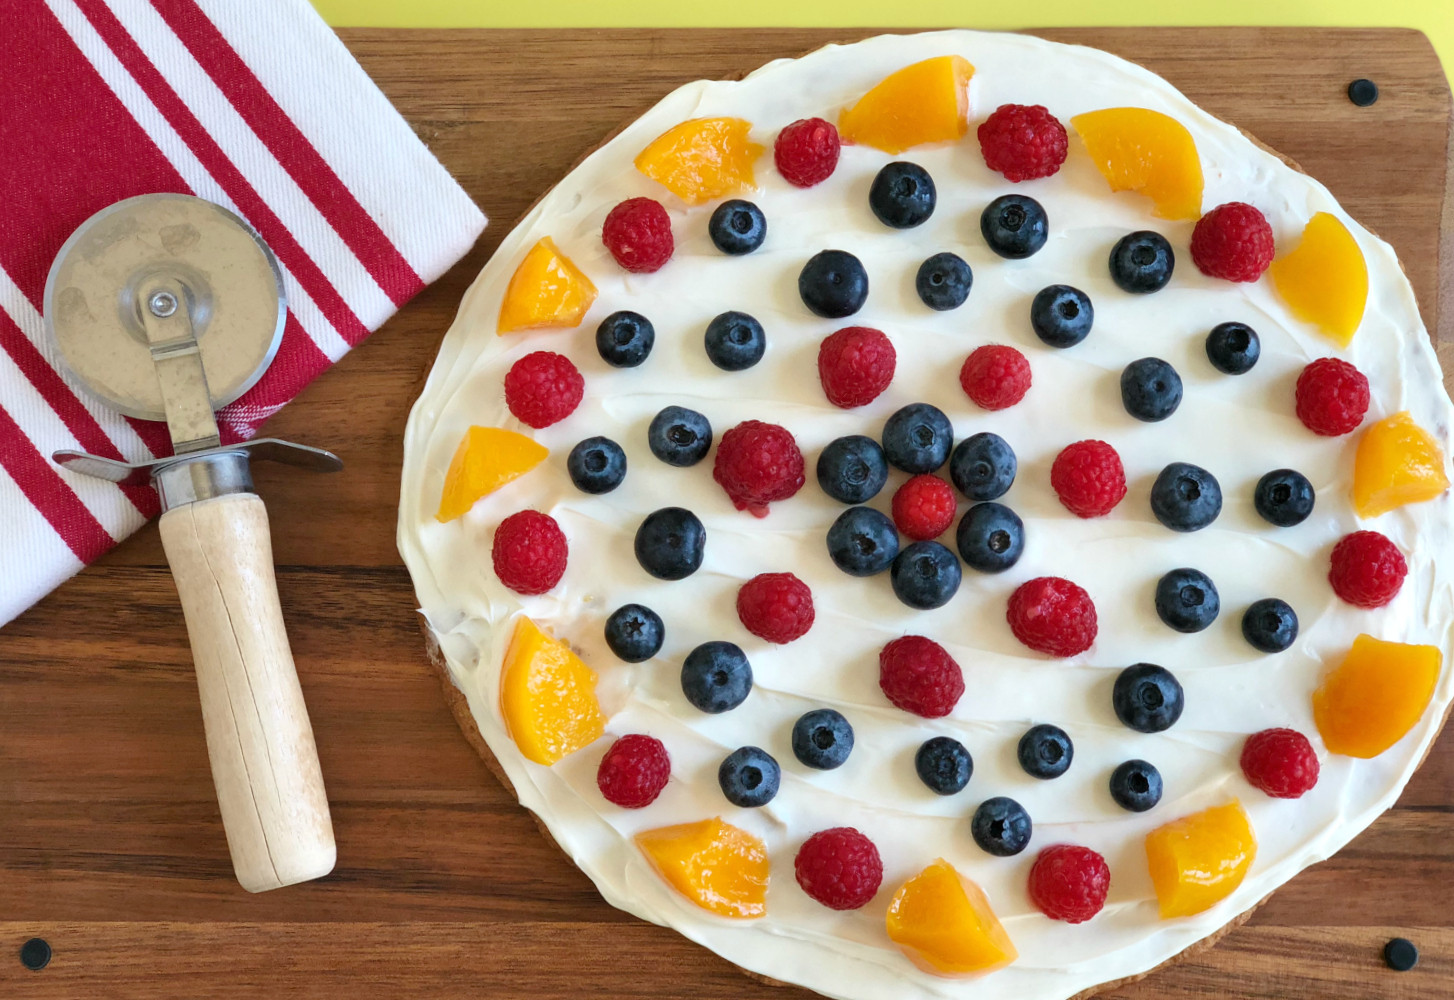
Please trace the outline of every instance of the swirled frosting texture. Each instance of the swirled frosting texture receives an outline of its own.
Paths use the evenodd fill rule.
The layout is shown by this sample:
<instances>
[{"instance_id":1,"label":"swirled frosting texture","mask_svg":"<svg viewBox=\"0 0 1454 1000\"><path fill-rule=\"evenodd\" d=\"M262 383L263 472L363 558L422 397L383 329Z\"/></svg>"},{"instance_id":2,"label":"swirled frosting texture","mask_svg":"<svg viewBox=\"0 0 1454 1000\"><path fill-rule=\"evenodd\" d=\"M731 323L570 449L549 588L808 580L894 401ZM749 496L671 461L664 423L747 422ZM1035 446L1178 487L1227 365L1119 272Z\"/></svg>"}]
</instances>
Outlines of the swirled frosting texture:
<instances>
[{"instance_id":1,"label":"swirled frosting texture","mask_svg":"<svg viewBox=\"0 0 1454 1000\"><path fill-rule=\"evenodd\" d=\"M1317 439L1292 414L1293 381L1309 359L1338 353L1367 373L1374 391L1370 421L1405 408L1448 449L1452 410L1411 290L1390 247L1352 220L1319 182L1295 172L1147 71L1103 52L1022 36L959 31L877 38L767 65L740 82L697 82L676 90L574 169L519 223L469 290L407 425L398 539L423 611L482 732L521 797L612 905L675 929L744 968L846 999L1055 1000L1153 967L1220 927L1305 867L1335 852L1393 803L1437 733L1454 691L1446 668L1429 712L1396 747L1371 762L1324 754L1321 783L1300 801L1273 801L1245 784L1236 760L1246 734L1291 725L1316 739L1309 698L1320 674L1361 633L1448 648L1454 591L1433 557L1450 546L1448 495L1359 524L1348 502L1354 438ZM1104 106L1146 106L1172 115L1193 131L1206 175L1205 207L1236 199L1256 203L1288 246L1314 211L1331 211L1348 225L1368 261L1372 291L1358 338L1342 353L1292 317L1265 280L1241 286L1202 277L1189 260L1190 224L1155 221L1144 197L1110 193L1074 136L1065 168L1051 179L1013 186L985 168L973 138L906 153L934 176L940 199L931 221L912 232L889 231L870 215L866 191L885 154L846 146L837 173L812 190L790 188L763 158L755 195L770 226L765 246L746 258L724 258L706 237L709 206L688 210L631 167L632 156L663 130L697 115L745 116L762 144L795 118L834 115L886 74L919 59L955 52L972 62L971 120L1006 102L1044 104L1062 120ZM702 410L719 433L749 417L787 425L811 463L835 436L877 432L894 408L923 399L947 411L960 438L983 429L1002 434L1019 453L1020 475L1005 499L1027 523L1024 558L999 577L967 572L959 594L943 609L916 613L896 602L885 578L849 578L829 562L823 535L841 508L812 482L761 521L733 509L704 464L680 470L654 460L645 443L649 418L669 403ZM522 611L571 641L600 674L609 737L548 769L523 760L504 731L496 689L511 618ZM446 525L432 519L451 452L471 423L519 428L502 401L501 377L516 357L540 348L568 353L586 376L586 400L572 418L534 435L553 452L545 464ZM886 939L882 920L892 888L941 855L984 887L1021 955L1011 967L976 981L941 980L917 970ZM721 815L765 839L775 867L765 919L731 922L704 912L665 886L630 842L639 829ZM1236 795L1246 804L1261 845L1248 879L1231 897L1199 917L1159 921L1141 844L1150 828ZM579 329L496 337L493 320L518 258L542 235L551 235L602 291ZM1021 648L1004 623L1006 597L1026 578L1065 575L1087 588L1100 610L1100 637L1088 654L1063 662ZM834 913L805 897L790 874L796 848L812 831L846 823L870 835L885 859L884 890L860 912ZM877 688L877 650L908 631L933 636L963 665L968 690L951 717L929 723L892 708ZM495 580L487 553L495 524L525 506L550 512L569 536L570 568L551 594L521 599ZM1085 844L1105 854L1113 875L1107 908L1076 927L1045 919L1029 903L1024 882L1037 849L1059 841ZM824 400L814 365L819 340L847 322L885 329L900 356L894 384L871 406L838 411ZM1409 557L1410 578L1389 607L1367 612L1337 602L1324 576L1332 543L1360 525L1386 532ZM1109 440L1123 456L1131 492L1109 517L1081 521L1062 509L1049 486L1049 464L1063 445L1089 436ZM792 570L812 586L819 617L805 639L776 648L747 635L732 610L737 586L760 571ZM593 775L611 735L650 732L670 747L674 777L652 808L627 812L601 799ZM654 275L628 275L611 261L598 235L609 208L637 194L660 198L672 211L677 256ZM695 510L709 530L704 568L684 582L657 582L635 564L631 537L646 512L672 503ZM730 639L747 649L758 685L738 710L708 717L687 705L677 683L681 658L705 639ZM1177 727L1156 736L1119 726L1109 696L1116 672L1137 660L1165 664L1184 682L1187 708ZM1192 461L1215 473L1227 498L1221 518L1198 534L1178 535L1155 523L1147 502L1153 476L1170 461ZM809 255L833 246L863 259L872 285L865 310L841 325L811 316L797 298L796 275ZM967 403L955 376L969 350L989 342L1013 344L1030 357L1035 383L1022 404L991 414ZM1011 189L1036 197L1049 212L1051 239L1038 255L1018 263L995 258L977 232L981 207ZM1178 635L1157 621L1151 596L1157 577L1178 565L1205 570L1221 589L1222 618L1199 635ZM1149 227L1167 235L1179 256L1173 283L1151 297L1122 294L1108 278L1107 253L1121 234ZM1185 380L1185 402L1169 421L1140 425L1122 410L1117 383L1123 365L1150 354L1171 361ZM1043 348L1027 322L1032 294L1055 281L1087 290L1097 310L1091 337L1068 352ZM714 772L723 755L745 743L765 747L784 765L783 790L765 809L734 809L721 797ZM793 759L788 736L798 714L824 705L839 708L856 727L857 745L845 767L814 773ZM762 364L735 375L711 367L701 341L709 319L734 308L761 320L770 344ZM1018 798L1035 820L1031 848L1014 859L991 858L972 843L967 816L994 794ZM1259 475L1285 465L1306 473L1319 491L1315 513L1297 528L1276 529L1258 519L1250 498ZM633 666L614 660L602 638L604 616L628 600L650 605L666 620L666 643L657 659ZM593 498L572 488L564 460L576 440L605 433L627 448L630 472L620 490ZM640 369L611 370L594 351L595 324L623 307L645 313L657 328L656 350ZM913 751L937 733L959 737L975 756L975 775L964 793L941 799L914 778ZM960 253L975 271L968 303L949 314L928 311L913 292L917 264L942 249ZM1274 657L1260 655L1239 636L1241 610L1266 595L1289 600L1303 622L1296 646ZM1075 739L1075 763L1063 778L1039 783L1017 768L1014 744L1031 723L1061 725ZM1249 375L1220 376L1203 354L1206 331L1225 319L1248 322L1261 333L1263 358ZM1167 783L1162 803L1142 816L1120 811L1106 791L1110 770L1131 756L1155 762ZM885 510L899 474L874 503Z\"/></svg>"}]
</instances>

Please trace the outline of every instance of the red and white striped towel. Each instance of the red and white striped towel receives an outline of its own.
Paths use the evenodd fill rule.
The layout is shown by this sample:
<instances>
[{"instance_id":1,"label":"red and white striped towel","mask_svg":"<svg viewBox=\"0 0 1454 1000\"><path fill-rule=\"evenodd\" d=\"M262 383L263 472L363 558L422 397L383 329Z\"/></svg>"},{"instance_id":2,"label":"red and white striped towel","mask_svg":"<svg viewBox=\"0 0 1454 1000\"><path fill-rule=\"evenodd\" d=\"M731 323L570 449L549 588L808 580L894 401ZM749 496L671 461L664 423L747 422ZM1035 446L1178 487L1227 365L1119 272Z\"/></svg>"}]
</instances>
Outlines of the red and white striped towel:
<instances>
[{"instance_id":1,"label":"red and white striped towel","mask_svg":"<svg viewBox=\"0 0 1454 1000\"><path fill-rule=\"evenodd\" d=\"M171 452L165 425L121 417L70 384L45 336L40 305L48 268L66 237L93 212L123 198L150 192L184 192L221 204L248 220L273 249L283 273L289 307L282 348L260 382L219 416L224 442L249 438L268 417L467 251L485 225L484 217L406 124L305 0L0 0L0 530L0 624L8 621L157 513L157 500L150 488L126 489L58 469L48 456L63 447L136 462Z\"/></svg>"}]
</instances>

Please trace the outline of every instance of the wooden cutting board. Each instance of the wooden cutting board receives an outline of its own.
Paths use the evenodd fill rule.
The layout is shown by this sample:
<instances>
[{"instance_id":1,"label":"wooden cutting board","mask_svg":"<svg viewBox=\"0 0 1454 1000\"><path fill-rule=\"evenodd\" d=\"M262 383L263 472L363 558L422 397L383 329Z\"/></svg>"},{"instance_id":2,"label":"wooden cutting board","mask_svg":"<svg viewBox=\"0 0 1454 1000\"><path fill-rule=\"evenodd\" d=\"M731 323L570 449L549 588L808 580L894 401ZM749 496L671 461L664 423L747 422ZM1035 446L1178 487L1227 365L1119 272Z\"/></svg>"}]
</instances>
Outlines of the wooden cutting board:
<instances>
[{"instance_id":1,"label":"wooden cutting board","mask_svg":"<svg viewBox=\"0 0 1454 1000\"><path fill-rule=\"evenodd\" d=\"M339 848L337 872L321 882L249 897L233 880L209 773L186 634L154 526L144 531L0 632L0 998L467 997L807 997L757 984L677 935L614 911L551 845L464 743L426 663L408 578L393 545L403 422L463 291L518 215L602 137L683 81L734 74L862 31L411 32L348 30L341 35L374 79L494 221L473 253L268 424L269 433L337 449L348 469L330 478L259 465L256 476L272 512L283 604L329 787ZM1449 205L1450 89L1427 39L1410 30L1102 29L1036 32L1047 37L1103 47L1160 72L1197 102L1297 160L1397 249L1422 302L1426 323L1454 342L1454 206ZM1454 746L1446 737L1392 811L1335 858L1298 877L1214 950L1114 995L1134 998L1271 997L1445 998L1454 988ZM1416 970L1398 975L1382 967L1379 948L1393 934L1414 938L1423 951ZM49 940L55 957L44 971L28 972L17 959L21 943L36 935ZM1383 90L1374 108L1356 109L1343 93L1350 79L1367 76Z\"/></svg>"}]
</instances>

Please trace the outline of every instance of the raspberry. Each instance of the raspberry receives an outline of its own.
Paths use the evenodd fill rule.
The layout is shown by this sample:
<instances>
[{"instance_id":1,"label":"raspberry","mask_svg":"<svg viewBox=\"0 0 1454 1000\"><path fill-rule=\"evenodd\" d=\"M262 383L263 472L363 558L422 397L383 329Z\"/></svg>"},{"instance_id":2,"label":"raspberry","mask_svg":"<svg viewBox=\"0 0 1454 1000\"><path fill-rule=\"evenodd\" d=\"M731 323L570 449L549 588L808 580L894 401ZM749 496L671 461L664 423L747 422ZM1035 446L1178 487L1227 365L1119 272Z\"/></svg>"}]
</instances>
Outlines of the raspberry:
<instances>
[{"instance_id":1,"label":"raspberry","mask_svg":"<svg viewBox=\"0 0 1454 1000\"><path fill-rule=\"evenodd\" d=\"M1242 770L1249 783L1271 797L1293 799L1300 797L1316 785L1320 769L1316 753L1307 737L1292 729L1274 727L1249 736L1243 747L1240 760Z\"/></svg>"},{"instance_id":2,"label":"raspberry","mask_svg":"<svg viewBox=\"0 0 1454 1000\"><path fill-rule=\"evenodd\" d=\"M828 400L836 406L847 409L864 405L878 397L889 385L894 375L896 364L896 353L890 340L882 331L868 327L846 327L823 339L818 356L818 368L822 386Z\"/></svg>"},{"instance_id":3,"label":"raspberry","mask_svg":"<svg viewBox=\"0 0 1454 1000\"><path fill-rule=\"evenodd\" d=\"M840 139L838 131L833 124L821 118L810 118L796 121L781 130L774 144L774 158L779 173L790 183L799 187L810 187L824 181L834 172L840 156Z\"/></svg>"},{"instance_id":4,"label":"raspberry","mask_svg":"<svg viewBox=\"0 0 1454 1000\"><path fill-rule=\"evenodd\" d=\"M759 574L741 586L736 599L737 613L744 627L755 636L776 644L788 643L805 635L814 622L815 612L810 588L791 572Z\"/></svg>"},{"instance_id":5,"label":"raspberry","mask_svg":"<svg viewBox=\"0 0 1454 1000\"><path fill-rule=\"evenodd\" d=\"M888 700L897 707L925 718L938 718L949 715L966 689L960 667L942 646L923 636L909 635L890 641L880 653L880 686Z\"/></svg>"},{"instance_id":6,"label":"raspberry","mask_svg":"<svg viewBox=\"0 0 1454 1000\"><path fill-rule=\"evenodd\" d=\"M1236 282L1257 281L1272 262L1275 250L1272 230L1263 214L1253 206L1240 202L1230 202L1217 207L1204 215L1195 225L1190 244L1191 255L1196 266L1206 275Z\"/></svg>"},{"instance_id":7,"label":"raspberry","mask_svg":"<svg viewBox=\"0 0 1454 1000\"><path fill-rule=\"evenodd\" d=\"M1056 577L1038 577L1023 584L1009 597L1007 620L1014 635L1030 649L1055 657L1070 657L1089 649L1096 637L1098 629L1096 609L1087 592L1072 581Z\"/></svg>"},{"instance_id":8,"label":"raspberry","mask_svg":"<svg viewBox=\"0 0 1454 1000\"><path fill-rule=\"evenodd\" d=\"M670 218L666 210L659 202L647 197L634 197L621 202L610 211L605 220L602 231L602 241L617 263L628 271L639 273L655 272L667 263L675 250Z\"/></svg>"},{"instance_id":9,"label":"raspberry","mask_svg":"<svg viewBox=\"0 0 1454 1000\"><path fill-rule=\"evenodd\" d=\"M973 403L986 410L1001 410L1014 405L1022 400L1032 383L1030 366L1023 354L1012 347L1001 345L986 345L978 348L969 355L961 369L959 378L961 387Z\"/></svg>"},{"instance_id":10,"label":"raspberry","mask_svg":"<svg viewBox=\"0 0 1454 1000\"><path fill-rule=\"evenodd\" d=\"M1346 535L1332 550L1329 580L1338 597L1355 606L1372 609L1386 605L1397 595L1407 574L1407 564L1403 555L1391 540L1376 531L1362 530Z\"/></svg>"},{"instance_id":11,"label":"raspberry","mask_svg":"<svg viewBox=\"0 0 1454 1000\"><path fill-rule=\"evenodd\" d=\"M1109 513L1127 493L1125 473L1119 455L1112 446L1103 441L1091 439L1071 444L1061 451L1052 464L1051 485L1064 507L1082 519L1096 517Z\"/></svg>"},{"instance_id":12,"label":"raspberry","mask_svg":"<svg viewBox=\"0 0 1454 1000\"><path fill-rule=\"evenodd\" d=\"M497 528L492 545L492 559L495 572L504 585L518 593L531 595L545 593L560 581L567 564L568 550L566 538L552 517L534 510L524 510L506 517Z\"/></svg>"},{"instance_id":13,"label":"raspberry","mask_svg":"<svg viewBox=\"0 0 1454 1000\"><path fill-rule=\"evenodd\" d=\"M805 481L803 457L791 433L781 426L754 420L747 420L728 430L722 437L715 460L713 478L722 487L738 510L746 510L758 517L766 517L770 502L790 498L801 488Z\"/></svg>"},{"instance_id":14,"label":"raspberry","mask_svg":"<svg viewBox=\"0 0 1454 1000\"><path fill-rule=\"evenodd\" d=\"M537 429L549 426L569 416L583 399L584 381L579 372L568 358L554 352L536 351L522 357L513 364L504 379L506 403L512 414L526 424Z\"/></svg>"},{"instance_id":15,"label":"raspberry","mask_svg":"<svg viewBox=\"0 0 1454 1000\"><path fill-rule=\"evenodd\" d=\"M597 783L602 795L613 804L630 809L644 808L654 802L667 783L670 775L670 756L661 741L648 735L633 734L620 737L605 753L598 768Z\"/></svg>"},{"instance_id":16,"label":"raspberry","mask_svg":"<svg viewBox=\"0 0 1454 1000\"><path fill-rule=\"evenodd\" d=\"M1089 848L1066 844L1045 847L1037 856L1029 874L1028 889L1032 901L1047 917L1073 924L1085 922L1101 911L1107 897L1110 881L1110 870L1102 855Z\"/></svg>"},{"instance_id":17,"label":"raspberry","mask_svg":"<svg viewBox=\"0 0 1454 1000\"><path fill-rule=\"evenodd\" d=\"M1370 393L1368 379L1353 364L1334 358L1322 358L1308 364L1298 378L1295 393L1296 414L1307 428L1321 436L1339 436L1354 430L1363 420L1370 403Z\"/></svg>"},{"instance_id":18,"label":"raspberry","mask_svg":"<svg viewBox=\"0 0 1454 1000\"><path fill-rule=\"evenodd\" d=\"M860 908L869 902L878 890L882 882L883 866L878 850L868 837L852 827L836 827L814 833L800 847L795 860L795 875L804 892L814 900L834 910L850 910Z\"/></svg>"},{"instance_id":19,"label":"raspberry","mask_svg":"<svg viewBox=\"0 0 1454 1000\"><path fill-rule=\"evenodd\" d=\"M996 109L978 128L977 134L986 165L1012 182L1047 177L1056 174L1067 157L1068 142L1065 127L1042 105L1005 104Z\"/></svg>"},{"instance_id":20,"label":"raspberry","mask_svg":"<svg viewBox=\"0 0 1454 1000\"><path fill-rule=\"evenodd\" d=\"M956 502L953 490L944 480L930 474L920 474L910 478L894 494L891 506L894 523L903 534L916 541L934 539L944 533L952 524L956 510Z\"/></svg>"}]
</instances>

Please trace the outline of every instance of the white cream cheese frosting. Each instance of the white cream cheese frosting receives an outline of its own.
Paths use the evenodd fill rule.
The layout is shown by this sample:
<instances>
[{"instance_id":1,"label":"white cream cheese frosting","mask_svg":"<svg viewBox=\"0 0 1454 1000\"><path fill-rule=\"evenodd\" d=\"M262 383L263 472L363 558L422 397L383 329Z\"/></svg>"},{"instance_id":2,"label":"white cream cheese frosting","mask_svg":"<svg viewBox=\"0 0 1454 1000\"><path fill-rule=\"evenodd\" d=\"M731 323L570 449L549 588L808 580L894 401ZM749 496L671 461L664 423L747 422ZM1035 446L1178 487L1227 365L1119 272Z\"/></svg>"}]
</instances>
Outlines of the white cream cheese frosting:
<instances>
[{"instance_id":1,"label":"white cream cheese frosting","mask_svg":"<svg viewBox=\"0 0 1454 1000\"><path fill-rule=\"evenodd\" d=\"M521 798L612 905L677 930L743 968L847 1000L1053 1000L1154 967L1227 923L1301 870L1335 852L1393 804L1438 732L1454 691L1446 665L1429 709L1407 737L1373 761L1327 754L1312 721L1310 694L1359 633L1450 649L1454 588L1435 556L1450 550L1450 496L1360 522L1348 502L1355 437L1317 438L1293 415L1293 381L1308 360L1339 355L1371 380L1370 421L1406 409L1448 449L1452 409L1411 290L1390 247L1350 218L1321 183L1294 171L1146 70L1103 52L1016 35L956 31L882 37L769 64L739 82L697 82L677 89L570 172L508 235L466 295L406 429L398 540L423 612L480 729ZM935 178L938 207L926 225L904 233L881 226L868 209L868 184L890 157L869 147L846 147L834 176L810 190L790 187L762 157L752 198L769 220L765 245L746 258L723 257L707 239L710 205L689 209L631 166L649 140L689 117L742 116L765 147L793 119L835 115L892 70L945 53L969 59L971 125L1003 103L1044 104L1061 120L1105 106L1140 106L1166 112L1192 131L1206 176L1205 207L1242 199L1263 210L1284 250L1316 211L1333 212L1352 232L1370 267L1369 305L1353 345L1341 351L1292 316L1266 279L1242 286L1203 277L1189 260L1190 223L1155 220L1145 197L1111 193L1072 131L1068 162L1053 178L1013 185L985 168L974 137L905 152ZM841 434L878 434L888 413L913 401L933 402L952 418L957 439L988 429L1016 449L1020 474L1004 499L1026 522L1024 557L1000 576L966 570L960 592L942 609L918 613L896 602L886 576L850 578L829 561L824 534L842 507L819 490L811 473L820 449ZM598 673L608 736L550 768L523 760L504 730L497 689L512 618L522 612L568 640ZM917 970L885 937L884 914L893 889L941 855L984 888L1020 954L1012 966L975 980L942 979ZM762 521L736 510L711 478L711 459L684 470L654 460L645 441L649 418L670 403L706 413L717 435L749 417L786 425L807 457L809 482ZM740 922L709 914L666 886L631 842L638 830L720 815L764 839L774 864L764 918ZM1157 825L1236 796L1247 808L1260 845L1249 876L1229 898L1196 917L1160 921L1141 841ZM502 292L524 251L548 234L601 291L579 328L495 335ZM447 524L433 519L452 452L470 424L523 429L552 450L546 463ZM1041 575L1067 576L1089 590L1101 619L1096 645L1069 661L1043 658L1019 645L1005 623L1006 598L1022 581ZM816 829L854 825L876 842L886 868L882 891L861 911L833 912L806 897L791 875L796 848ZM963 667L967 691L949 718L926 721L892 707L877 688L877 650L905 632L940 641ZM1027 898L1026 877L1037 850L1066 841L1101 851L1113 872L1108 905L1092 922L1073 926L1044 918ZM821 338L850 323L884 329L899 353L894 383L872 405L845 412L826 403L814 367ZM506 515L529 506L554 516L570 541L569 568L548 594L524 598L502 587L490 567L491 532ZM1336 539L1364 526L1386 533L1408 557L1409 577L1391 605L1369 612L1339 602L1325 579ZM501 382L511 362L536 349L566 353L585 375L585 401L568 420L532 433L508 413ZM1064 445L1090 436L1110 441L1125 462L1130 492L1108 517L1082 521L1062 509L1049 485L1049 463ZM748 635L733 610L738 585L759 572L792 570L812 587L818 619L804 639L776 647ZM1273 800L1245 783L1237 759L1246 734L1280 725L1308 734L1323 760L1320 783L1300 800ZM595 786L596 765L614 737L634 731L658 736L672 755L672 779L655 805L634 812L607 804ZM613 262L599 239L604 215L623 198L657 197L672 212L676 257L657 274L629 275ZM633 532L647 512L669 504L691 508L708 529L703 569L679 583L652 579L633 559ZM740 708L716 717L692 709L679 690L680 661L709 639L730 639L746 650L757 683ZM1186 712L1171 731L1145 736L1119 725L1110 702L1118 670L1140 660L1166 665L1186 687ZM1149 512L1150 481L1169 461L1193 461L1220 479L1226 504L1215 524L1192 535L1165 530ZM860 256L871 280L865 309L838 323L812 316L797 297L796 276L809 255L832 246ZM966 401L956 376L967 353L983 343L1010 343L1029 357L1034 383L1022 404L991 414ZM1024 262L998 259L978 234L980 209L1009 191L1032 195L1048 210L1050 241ZM1181 565L1206 571L1221 591L1222 616L1201 634L1179 635L1158 621L1151 596L1158 576ZM1110 282L1106 257L1118 237L1141 228L1164 233L1179 258L1171 285L1152 296L1127 295ZM1164 423L1140 424L1122 410L1117 379L1126 363L1152 354L1173 363L1186 384L1182 407ZM1088 340L1064 352L1042 346L1028 324L1031 296L1047 283L1071 283L1091 295L1096 319ZM816 772L797 763L788 742L794 719L814 707L837 707L855 727L856 748L840 770ZM731 807L715 781L721 757L747 743L765 747L784 767L780 794L759 810ZM702 349L707 321L730 308L753 314L767 330L767 357L741 374L715 370ZM968 820L978 802L1002 794L1022 802L1035 824L1028 850L995 859L973 844ZM628 601L650 605L666 622L666 643L657 658L634 666L614 659L602 637L605 616ZM1252 508L1255 480L1280 466L1306 473L1318 492L1313 516L1295 528L1272 528ZM596 433L616 439L629 455L625 484L603 497L577 492L564 469L570 447ZM656 349L639 369L610 369L594 350L595 325L620 308L643 312L656 326ZM974 755L974 777L961 794L937 797L914 776L913 751L939 733L958 737ZM943 249L962 255L975 272L969 300L954 312L932 313L913 292L918 263ZM1239 634L1242 609L1269 595L1290 601L1302 622L1297 644L1274 657L1257 653ZM1043 721L1065 728L1075 742L1074 765L1058 780L1036 781L1018 768L1014 747L1026 727ZM1227 319L1247 322L1261 334L1262 359L1246 376L1222 376L1205 359L1205 333ZM1117 808L1106 791L1110 770L1133 756L1154 762L1166 782L1161 804L1139 816ZM873 505L883 510L903 475L895 472Z\"/></svg>"}]
</instances>

